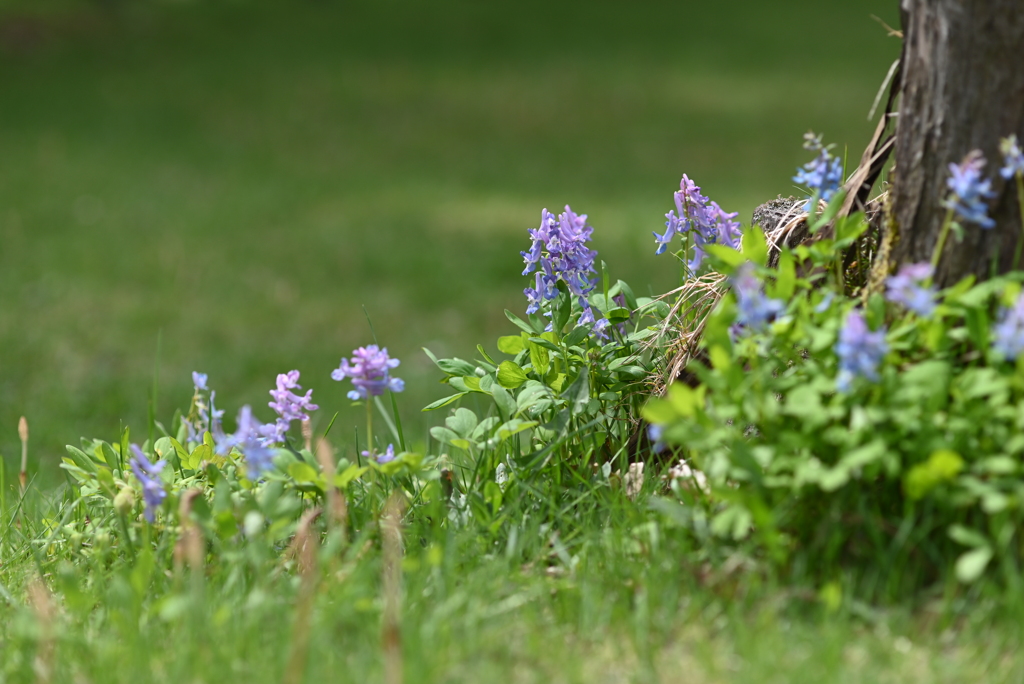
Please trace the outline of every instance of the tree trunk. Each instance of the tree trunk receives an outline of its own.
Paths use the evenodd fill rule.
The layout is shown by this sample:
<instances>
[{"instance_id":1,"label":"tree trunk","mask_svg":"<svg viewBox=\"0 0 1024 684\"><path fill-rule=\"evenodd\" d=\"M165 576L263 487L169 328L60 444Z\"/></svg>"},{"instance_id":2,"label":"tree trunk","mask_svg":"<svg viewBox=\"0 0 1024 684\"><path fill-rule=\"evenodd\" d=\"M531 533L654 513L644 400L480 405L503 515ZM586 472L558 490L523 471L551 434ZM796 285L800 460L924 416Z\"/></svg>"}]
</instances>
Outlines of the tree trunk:
<instances>
[{"instance_id":1,"label":"tree trunk","mask_svg":"<svg viewBox=\"0 0 1024 684\"><path fill-rule=\"evenodd\" d=\"M930 261L946 211L939 203L947 197L948 164L959 163L970 150L981 149L988 161L984 176L991 178L996 197L989 201L989 214L997 224L987 231L974 224L964 223L965 236L961 244L951 237L946 244L936 275L936 282L946 286L967 275L987 276L994 266L1000 273L1011 269L1015 249L1023 229L1013 180L1006 182L998 173L1004 162L998 150L999 140L1013 133L1024 143L1024 5L1021 0L901 0L904 46L901 92L897 127L892 205L899 231L892 258L897 263Z\"/></svg>"}]
</instances>

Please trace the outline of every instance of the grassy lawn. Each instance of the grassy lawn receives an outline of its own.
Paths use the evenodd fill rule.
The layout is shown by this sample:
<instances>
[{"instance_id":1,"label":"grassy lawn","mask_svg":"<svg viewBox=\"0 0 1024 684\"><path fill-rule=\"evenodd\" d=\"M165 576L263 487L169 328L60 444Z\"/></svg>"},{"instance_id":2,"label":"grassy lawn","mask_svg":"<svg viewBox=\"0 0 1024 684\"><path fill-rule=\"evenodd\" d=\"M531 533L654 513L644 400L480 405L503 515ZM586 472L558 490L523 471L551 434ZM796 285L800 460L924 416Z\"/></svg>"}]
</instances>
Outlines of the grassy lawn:
<instances>
[{"instance_id":1,"label":"grassy lawn","mask_svg":"<svg viewBox=\"0 0 1024 684\"><path fill-rule=\"evenodd\" d=\"M351 520L297 485L298 478L244 482L240 466L190 466L154 524L113 497L55 486L65 445L85 435L116 441L124 424L141 443L158 367L158 418L189 406L192 370L207 372L230 429L236 410L249 402L262 417L275 374L297 367L314 392L318 435L338 410L331 437L336 456L355 460L353 428L364 419L329 373L353 348L376 339L401 360L405 432L421 447L441 414L421 414L418 408L451 392L421 349L470 357L478 343L516 332L502 311L524 312L522 251L542 209L569 205L591 217L595 246L614 276L627 280L639 295L659 294L678 284L676 264L655 255L652 230L660 230L684 171L747 224L754 206L792 190L794 169L809 158L800 136L810 128L858 157L871 129L869 106L900 45L870 15L896 25L896 2L0 2L0 682L285 682L298 643L304 681L384 681L386 665L400 665L408 682L1018 682L1023 680L1018 610L990 585L939 587L894 606L870 606L853 599L849 576L821 589L764 573L750 546L703 543L657 505L666 494L656 464L636 502L626 495L619 474L596 477L598 463L539 466L533 477L506 486L489 479L462 498L442 490L440 467L474 471L472 460L431 460L416 483L400 561L392 562L380 516L386 488L414 482L367 475L351 494ZM324 503L316 539L323 543L308 575L292 545L301 510ZM30 473L39 485L21 502L13 487L20 448L16 423L25 414L31 424ZM186 570L175 542L203 519L203 571ZM193 517L174 515L187 487L206 487ZM388 601L399 602L401 648L389 648ZM390 593L381 575L398 567L401 589Z\"/></svg>"},{"instance_id":2,"label":"grassy lawn","mask_svg":"<svg viewBox=\"0 0 1024 684\"><path fill-rule=\"evenodd\" d=\"M895 2L726 3L710 7L656 1L633 7L601 2L583 8L558 3L298 3L294 5L126 4L113 16L91 5L7 3L0 94L0 453L11 460L18 452L16 418L27 415L43 481L52 481L64 445L84 434L115 435L120 420L141 430L160 345L160 411L185 403L192 369L208 372L230 419L241 403L263 404L276 373L297 367L327 416L342 410L339 426L351 427L343 390L327 377L342 355L371 339L364 306L382 343L400 358L408 390L400 399L412 434L426 435L419 407L444 393L420 346L442 354L470 355L475 345L511 329L501 310L523 311L520 251L542 208L565 205L590 215L600 256L639 293L666 291L678 277L672 264L655 258L651 230L660 229L683 171L746 222L756 203L792 191L792 170L808 156L800 147L801 133L813 128L857 156L869 133L866 112L898 46L869 15L895 22Z\"/></svg>"}]
</instances>

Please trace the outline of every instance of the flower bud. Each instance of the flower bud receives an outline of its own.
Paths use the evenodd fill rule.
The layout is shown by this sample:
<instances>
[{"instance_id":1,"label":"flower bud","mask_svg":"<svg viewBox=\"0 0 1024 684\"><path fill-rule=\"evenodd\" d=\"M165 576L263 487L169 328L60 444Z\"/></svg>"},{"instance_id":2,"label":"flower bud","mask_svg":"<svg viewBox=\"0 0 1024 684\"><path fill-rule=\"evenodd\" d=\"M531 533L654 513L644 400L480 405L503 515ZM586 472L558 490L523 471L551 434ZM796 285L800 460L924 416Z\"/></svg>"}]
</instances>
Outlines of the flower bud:
<instances>
[{"instance_id":1,"label":"flower bud","mask_svg":"<svg viewBox=\"0 0 1024 684\"><path fill-rule=\"evenodd\" d=\"M114 500L114 507L119 515L128 515L134 509L135 501L135 491L131 487L125 486L119 491Z\"/></svg>"}]
</instances>

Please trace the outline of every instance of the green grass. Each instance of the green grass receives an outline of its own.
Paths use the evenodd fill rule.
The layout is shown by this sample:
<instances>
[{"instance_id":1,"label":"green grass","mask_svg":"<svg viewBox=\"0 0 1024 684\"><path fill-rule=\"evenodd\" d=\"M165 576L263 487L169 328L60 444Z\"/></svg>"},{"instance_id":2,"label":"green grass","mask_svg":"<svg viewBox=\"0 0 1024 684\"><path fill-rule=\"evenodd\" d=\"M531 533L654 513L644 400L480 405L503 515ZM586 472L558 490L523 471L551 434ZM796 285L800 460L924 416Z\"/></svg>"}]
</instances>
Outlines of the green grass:
<instances>
[{"instance_id":1,"label":"green grass","mask_svg":"<svg viewBox=\"0 0 1024 684\"><path fill-rule=\"evenodd\" d=\"M380 342L403 360L405 423L420 436L430 422L417 409L443 392L420 346L459 356L511 329L501 309L523 310L520 250L542 207L571 206L590 215L600 256L639 292L662 292L675 283L676 268L654 257L651 230L660 229L680 175L686 171L726 208L748 217L756 203L792 191L791 172L805 158L800 135L812 127L857 155L870 133L865 114L898 45L868 16L873 12L894 23L892 3L736 3L714 10L656 1L636 7L539 3L326 3L232 5L123 3L115 15L80 4L6 3L7 26L28 24L33 41L6 38L0 80L0 301L0 454L17 455L16 418L26 414L32 427L33 466L52 482L62 446L84 434L114 435L120 421L142 429L160 339L161 409L185 402L191 369L207 371L230 418L242 403L263 404L275 373L298 367L328 416L340 408L339 436L359 419L345 412L344 389L327 378L343 353L371 339L362 308L370 313Z\"/></svg>"},{"instance_id":2,"label":"green grass","mask_svg":"<svg viewBox=\"0 0 1024 684\"><path fill-rule=\"evenodd\" d=\"M677 268L653 255L653 238L684 171L746 222L757 203L792 191L792 170L806 159L800 135L813 128L857 157L870 132L866 111L899 46L868 15L896 24L894 1L685 4L658 0L637 4L445 3L122 3L115 14L79 3L0 2L0 28L14 15L35 39L0 38L0 450L7 464L0 500L0 683L38 680L37 661L54 668L53 682L281 681L293 635L298 580L278 545L225 541L199 588L169 569L169 547L153 575L133 586L132 565L114 553L76 553L65 538L44 549L55 513L33 492L20 519L10 484L17 469L19 414L32 423L31 470L50 497L63 447L84 434L113 440L122 421L142 435L160 340L160 417L188 403L190 370L206 370L229 419L243 402L261 406L277 372L298 367L321 407L318 430L340 409L331 441L351 456L353 426L362 422L328 373L351 348L371 341L364 306L382 343L401 359L408 390L399 397L408 434L420 436L441 418L417 410L446 392L420 348L469 357L477 344L514 331L501 309L523 312L521 250L543 207L571 206L590 215L600 256L640 294L663 292L676 283ZM1020 682L1019 630L998 600L967 590L955 605L873 608L845 600L835 614L824 610L814 589L775 586L738 556L711 570L686 536L612 490L560 521L559 538L527 510L514 510L516 536L412 522L406 532L402 626L404 668L407 682ZM382 678L380 553L368 524L370 544L324 550L312 616L307 681L378 681ZM61 604L49 637L23 599L27 584L40 570Z\"/></svg>"},{"instance_id":3,"label":"green grass","mask_svg":"<svg viewBox=\"0 0 1024 684\"><path fill-rule=\"evenodd\" d=\"M676 527L656 521L614 489L600 489L570 513L553 518L559 531L540 525L530 503L512 511L508 523L518 534L492 534L479 524L442 526L417 515L406 526L402 569L400 662L407 682L728 682L745 683L900 682L1017 682L1024 674L1014 613L969 593L955 604L877 609L846 600L835 613L824 609L812 590L775 586L740 555L714 568L700 561L700 553ZM21 538L48 538L46 502L31 494L22 521L0 546L6 560L0 574L0 682L38 681L41 667L56 682L282 681L295 640L300 581L294 564L265 530L243 537L210 539L211 561L201 576L171 569L169 544L176 535L138 524L136 540L154 538L155 569L126 558L122 540L109 550L94 540L77 550L67 533L56 534L53 545L23 544ZM318 554L304 681L381 681L386 655L381 640L383 559L372 524L348 544L331 533ZM45 600L61 607L50 615L19 600L38 567L56 595ZM12 519L16 500L10 496L0 501L4 521Z\"/></svg>"}]
</instances>

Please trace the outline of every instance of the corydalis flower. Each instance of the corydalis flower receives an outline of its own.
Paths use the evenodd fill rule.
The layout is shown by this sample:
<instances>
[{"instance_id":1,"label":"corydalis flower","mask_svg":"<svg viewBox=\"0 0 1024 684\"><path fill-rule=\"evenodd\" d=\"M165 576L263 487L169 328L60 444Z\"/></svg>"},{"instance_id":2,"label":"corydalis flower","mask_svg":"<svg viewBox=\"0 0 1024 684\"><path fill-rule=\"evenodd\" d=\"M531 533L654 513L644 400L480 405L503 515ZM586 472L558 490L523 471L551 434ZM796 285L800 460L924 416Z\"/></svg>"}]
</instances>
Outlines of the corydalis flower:
<instances>
[{"instance_id":1,"label":"corydalis flower","mask_svg":"<svg viewBox=\"0 0 1024 684\"><path fill-rule=\"evenodd\" d=\"M250 406L246 405L240 409L237 419L237 425L235 434L226 435L220 429L215 436L218 454L227 455L235 446L241 451L247 463L251 477L257 477L272 468L273 453L269 447L267 439L268 429L275 426L261 424L253 415Z\"/></svg>"},{"instance_id":2,"label":"corydalis flower","mask_svg":"<svg viewBox=\"0 0 1024 684\"><path fill-rule=\"evenodd\" d=\"M861 313L855 310L850 312L840 333L835 349L836 353L839 358L839 373L837 379L837 386L840 392L849 392L853 379L862 377L872 382L879 381L878 366L888 349L885 339L886 330L884 326L873 332L869 329Z\"/></svg>"},{"instance_id":3,"label":"corydalis flower","mask_svg":"<svg viewBox=\"0 0 1024 684\"><path fill-rule=\"evenodd\" d=\"M376 344L354 350L351 360L342 358L340 367L332 372L331 377L338 382L349 377L356 389L348 393L348 397L353 400L365 399L371 396L379 396L389 389L394 392L402 392L405 384L401 379L390 377L390 370L400 364L400 360L390 358L386 348L380 349Z\"/></svg>"},{"instance_id":4,"label":"corydalis flower","mask_svg":"<svg viewBox=\"0 0 1024 684\"><path fill-rule=\"evenodd\" d=\"M279 443L284 441L284 436L293 420L309 420L308 412L317 410L318 406L312 403L311 398L312 390L307 390L303 397L296 394L290 390L302 388L298 383L300 375L299 370L293 370L287 373L277 375L276 390L270 390L270 394L274 400L268 404L279 416L276 422L265 436L271 442Z\"/></svg>"},{"instance_id":5,"label":"corydalis flower","mask_svg":"<svg viewBox=\"0 0 1024 684\"><path fill-rule=\"evenodd\" d=\"M542 212L542 219L539 228L528 231L532 240L530 251L520 252L526 264L523 276L536 271L534 287L523 289L528 301L527 314L537 313L545 301L552 301L558 296L557 281L562 280L571 294L577 297L582 312L577 325L594 324L593 333L602 338L608 323L604 318L597 320L586 296L594 289L597 279L590 276L596 273L593 265L597 252L588 248L585 244L590 241L593 229L587 223L587 216L575 214L567 204L564 212L556 217L545 208Z\"/></svg>"},{"instance_id":6,"label":"corydalis flower","mask_svg":"<svg viewBox=\"0 0 1024 684\"><path fill-rule=\"evenodd\" d=\"M1005 165L1000 172L1003 178L1009 179L1015 176L1024 176L1024 152L1021 151L1016 134L1012 134L1007 138L1001 140L1000 146L1000 150L1004 157Z\"/></svg>"},{"instance_id":7,"label":"corydalis flower","mask_svg":"<svg viewBox=\"0 0 1024 684\"><path fill-rule=\"evenodd\" d=\"M927 284L933 273L933 269L929 262L903 265L896 275L888 278L886 282L887 286L886 299L902 305L919 316L926 317L931 315L936 306L935 301L937 294L934 288Z\"/></svg>"},{"instance_id":8,"label":"corydalis flower","mask_svg":"<svg viewBox=\"0 0 1024 684\"><path fill-rule=\"evenodd\" d=\"M136 444L131 444L130 448L133 454L129 461L130 467L141 485L145 507L145 517L150 523L154 522L155 511L162 503L167 495L164 485L159 476L166 463L163 459L155 463L151 463L140 448Z\"/></svg>"},{"instance_id":9,"label":"corydalis flower","mask_svg":"<svg viewBox=\"0 0 1024 684\"><path fill-rule=\"evenodd\" d=\"M763 293L761 280L754 274L754 265L748 261L740 267L732 278L733 290L736 296L738 311L736 324L749 330L760 330L785 309L785 303L779 300L769 298Z\"/></svg>"},{"instance_id":10,"label":"corydalis flower","mask_svg":"<svg viewBox=\"0 0 1024 684\"><path fill-rule=\"evenodd\" d=\"M692 272L699 269L705 255L706 246L712 244L723 244L735 249L739 248L741 235L740 224L735 219L739 213L727 213L716 203L701 193L701 188L684 174L681 180L680 189L674 195L676 209L666 214L666 231L663 235L653 232L658 246L656 254L664 253L676 234L692 233L694 244L694 255L687 265Z\"/></svg>"},{"instance_id":11,"label":"corydalis flower","mask_svg":"<svg viewBox=\"0 0 1024 684\"><path fill-rule=\"evenodd\" d=\"M952 192L942 204L945 208L954 210L963 220L974 223L985 229L989 229L995 226L994 220L987 216L987 206L984 200L994 197L995 193L991 189L991 181L982 178L982 170L987 161L979 150L974 150L968 154L960 164L950 164L949 168L951 175L946 184Z\"/></svg>"},{"instance_id":12,"label":"corydalis flower","mask_svg":"<svg viewBox=\"0 0 1024 684\"><path fill-rule=\"evenodd\" d=\"M372 453L369 451L362 451L361 455L369 460L373 460L378 464L384 464L393 461L396 457L393 445L389 444L387 448L383 454Z\"/></svg>"},{"instance_id":13,"label":"corydalis flower","mask_svg":"<svg viewBox=\"0 0 1024 684\"><path fill-rule=\"evenodd\" d=\"M207 383L209 378L206 374L193 371L192 376L194 387L193 403L195 408L195 413L190 413L189 417L184 422L187 432L186 441L197 443L202 441L205 432L217 433L220 429L220 422L224 411L215 409L215 392L209 390ZM209 392L209 405L207 405L207 399L202 392Z\"/></svg>"},{"instance_id":14,"label":"corydalis flower","mask_svg":"<svg viewBox=\"0 0 1024 684\"><path fill-rule=\"evenodd\" d=\"M812 196L816 194L820 199L828 202L838 189L842 181L842 161L837 157L832 157L828 148L822 144L820 136L816 136L812 133L806 133L804 137L804 149L817 153L817 157L797 170L797 175L791 180L806 187ZM811 211L811 204L809 200L804 211Z\"/></svg>"},{"instance_id":15,"label":"corydalis flower","mask_svg":"<svg viewBox=\"0 0 1024 684\"><path fill-rule=\"evenodd\" d=\"M1024 350L1024 294L1021 294L1012 307L1003 309L1000 313L999 319L993 328L993 349L1009 360L1015 360Z\"/></svg>"}]
</instances>

